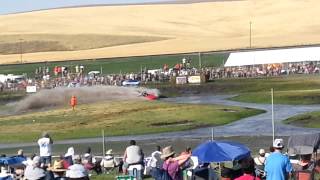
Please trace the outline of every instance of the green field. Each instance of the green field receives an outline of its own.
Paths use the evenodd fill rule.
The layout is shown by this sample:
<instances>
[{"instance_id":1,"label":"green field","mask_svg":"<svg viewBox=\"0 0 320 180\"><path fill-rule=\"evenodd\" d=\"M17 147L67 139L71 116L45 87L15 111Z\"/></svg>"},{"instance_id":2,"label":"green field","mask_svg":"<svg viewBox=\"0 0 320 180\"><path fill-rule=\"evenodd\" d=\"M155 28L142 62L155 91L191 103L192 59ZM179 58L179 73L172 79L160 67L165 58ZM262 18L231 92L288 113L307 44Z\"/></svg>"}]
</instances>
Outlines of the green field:
<instances>
[{"instance_id":1,"label":"green field","mask_svg":"<svg viewBox=\"0 0 320 180\"><path fill-rule=\"evenodd\" d=\"M210 126L216 126L230 123L242 118L258 114L263 112L262 110L214 105L198 105L176 104L157 102L158 101L150 102L141 101L135 102L108 102L92 104L86 104L78 106L75 112L68 107L42 112L25 113L25 114L0 117L0 143L17 142L28 142L33 141L38 138L42 131L49 131L53 136L55 140L83 138L88 137L97 137L103 128L107 136L131 135L177 131Z\"/></svg>"},{"instance_id":2,"label":"green field","mask_svg":"<svg viewBox=\"0 0 320 180\"><path fill-rule=\"evenodd\" d=\"M190 95L207 94L211 95L218 94L234 94L238 96L231 98L231 100L256 103L271 103L271 88L274 88L274 103L281 104L320 104L320 79L319 75L294 75L292 76L271 77L265 78L248 78L230 79L214 80L216 81L198 85L179 85L165 84L161 85L157 84L149 86L159 88L164 96L179 96Z\"/></svg>"},{"instance_id":3,"label":"green field","mask_svg":"<svg viewBox=\"0 0 320 180\"><path fill-rule=\"evenodd\" d=\"M3 104L5 104L11 101L16 101L22 99L24 96L25 98L26 93L24 92L19 91L17 92L0 92L0 105Z\"/></svg>"},{"instance_id":4,"label":"green field","mask_svg":"<svg viewBox=\"0 0 320 180\"><path fill-rule=\"evenodd\" d=\"M180 55L172 55L150 56L136 57L118 58L87 60L72 61L58 62L36 63L32 64L26 64L4 65L0 65L0 74L22 74L26 73L29 77L33 77L35 72L36 68L41 67L48 66L52 74L53 72L53 66L63 66L70 67L74 73L74 66L79 65L85 65L85 72L89 72L93 70L97 70L100 71L102 67L103 74L119 73L132 72L139 72L143 69L157 69L162 68L164 64L168 64L172 68L175 64L180 63L183 57L190 57L192 61L191 65L195 67L199 67L199 61L198 54L182 54ZM221 53L214 54L201 54L201 62L202 66L219 66L223 65L227 58L229 54Z\"/></svg>"},{"instance_id":5,"label":"green field","mask_svg":"<svg viewBox=\"0 0 320 180\"><path fill-rule=\"evenodd\" d=\"M290 118L284 121L284 123L293 125L298 126L310 128L320 128L320 123L319 119L320 117L320 113L319 111L315 111L317 112L314 112L298 115Z\"/></svg>"}]
</instances>

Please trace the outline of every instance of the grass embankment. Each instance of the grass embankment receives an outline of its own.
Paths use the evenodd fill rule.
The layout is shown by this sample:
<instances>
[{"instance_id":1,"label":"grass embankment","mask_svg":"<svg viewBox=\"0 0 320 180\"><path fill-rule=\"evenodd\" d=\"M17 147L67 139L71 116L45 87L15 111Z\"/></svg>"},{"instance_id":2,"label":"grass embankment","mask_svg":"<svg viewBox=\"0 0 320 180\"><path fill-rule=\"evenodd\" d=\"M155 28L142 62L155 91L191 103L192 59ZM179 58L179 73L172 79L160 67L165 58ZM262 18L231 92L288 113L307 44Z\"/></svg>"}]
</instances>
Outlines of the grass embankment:
<instances>
[{"instance_id":1,"label":"grass embankment","mask_svg":"<svg viewBox=\"0 0 320 180\"><path fill-rule=\"evenodd\" d=\"M213 82L208 83L199 85L174 85L170 84L160 85L158 84L151 87L158 87L162 93L166 96L178 96L200 94L237 94L239 95L230 99L232 100L245 102L260 103L271 103L271 95L270 91L272 87L274 90L274 103L279 104L320 104L320 81L318 75L293 75L291 76L272 77L264 78L252 78L246 79L242 78L234 79L229 79L217 80Z\"/></svg>"},{"instance_id":2,"label":"grass embankment","mask_svg":"<svg viewBox=\"0 0 320 180\"><path fill-rule=\"evenodd\" d=\"M105 103L89 104L78 106L74 112L69 107L43 112L36 112L19 115L3 117L0 118L0 143L15 142L24 142L33 141L38 138L42 131L49 131L55 140L90 137L94 137L98 136L103 128L107 136L144 134L184 130L200 127L223 125L237 120L263 112L261 110L213 105L198 105L172 104L160 102L109 102Z\"/></svg>"},{"instance_id":3,"label":"grass embankment","mask_svg":"<svg viewBox=\"0 0 320 180\"><path fill-rule=\"evenodd\" d=\"M85 72L89 72L93 70L97 70L100 71L102 67L103 74L120 73L120 72L124 73L139 72L143 69L162 69L164 64L168 64L172 68L175 64L180 63L183 57L187 57L191 58L191 66L198 67L198 54L180 54L178 55L173 55L151 56L135 57L103 59L91 60L68 61L60 62L52 62L42 63L26 64L4 65L0 65L0 74L21 74L26 73L30 77L34 77L34 75L36 68L45 66L49 67L50 72L53 76L53 66L65 66L70 68L72 72L75 72L75 65L85 65ZM228 54L222 53L217 53L213 54L201 54L201 62L202 66L221 66L225 62L228 57Z\"/></svg>"},{"instance_id":4,"label":"grass embankment","mask_svg":"<svg viewBox=\"0 0 320 180\"><path fill-rule=\"evenodd\" d=\"M24 96L25 98L26 93L21 91L13 92L8 92L4 91L6 92L0 92L0 105L3 104L5 104L11 101L16 101L22 99Z\"/></svg>"},{"instance_id":5,"label":"grass embankment","mask_svg":"<svg viewBox=\"0 0 320 180\"><path fill-rule=\"evenodd\" d=\"M284 121L284 123L293 125L298 126L300 126L310 128L320 128L320 120L319 122L320 115L320 111L315 111L317 112L313 112L299 115L289 118L288 119Z\"/></svg>"},{"instance_id":6,"label":"grass embankment","mask_svg":"<svg viewBox=\"0 0 320 180\"><path fill-rule=\"evenodd\" d=\"M71 51L92 49L115 46L122 45L126 45L138 43L151 42L169 39L164 37L148 36L134 36L122 35L124 36L116 35L87 34L80 34L82 35L74 34L69 35L63 34L24 34L19 36L15 35L0 35L0 54L9 54L32 53L38 52L61 51Z\"/></svg>"}]
</instances>

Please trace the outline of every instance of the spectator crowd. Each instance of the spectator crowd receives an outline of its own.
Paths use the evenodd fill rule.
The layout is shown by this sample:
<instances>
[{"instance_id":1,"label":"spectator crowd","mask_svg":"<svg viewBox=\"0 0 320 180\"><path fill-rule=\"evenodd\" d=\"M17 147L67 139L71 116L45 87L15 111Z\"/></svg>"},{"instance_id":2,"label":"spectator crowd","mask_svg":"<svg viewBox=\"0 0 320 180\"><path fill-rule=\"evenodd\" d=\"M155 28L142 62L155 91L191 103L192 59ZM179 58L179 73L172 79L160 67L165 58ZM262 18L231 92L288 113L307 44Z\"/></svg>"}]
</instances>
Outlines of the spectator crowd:
<instances>
[{"instance_id":1,"label":"spectator crowd","mask_svg":"<svg viewBox=\"0 0 320 180\"><path fill-rule=\"evenodd\" d=\"M183 58L182 61L171 68L166 64L158 68L160 69L149 70L145 68L136 73L103 74L99 71L93 71L87 72L85 66L81 65L77 65L73 67L55 67L51 70L46 66L36 68L34 77L16 80L8 80L4 82L0 82L0 91L9 90L13 91L16 90L25 90L26 86L36 86L37 89L63 87L77 87L84 86L107 85L112 85L121 86L123 81L130 80L134 80L139 81L143 84L151 83L158 83L172 81L178 76L192 76L197 75L204 76L207 82L217 79L234 78L247 78L266 77L286 75L297 74L319 74L320 63L316 62L307 62L293 63L275 64L255 65L236 67L204 67L200 68L192 67L190 58Z\"/></svg>"},{"instance_id":2,"label":"spectator crowd","mask_svg":"<svg viewBox=\"0 0 320 180\"><path fill-rule=\"evenodd\" d=\"M268 153L263 149L259 150L258 156L254 157L248 156L234 162L232 166L227 167L225 163L215 163L200 162L197 157L192 155L192 150L189 146L181 153L177 154L172 146L163 147L157 146L150 156L145 156L144 152L140 146L132 139L124 151L123 156L116 157L113 153L112 149L107 150L104 156L94 156L90 148L82 155L76 154L73 147L69 147L66 153L59 156L52 157L52 147L54 142L48 133L44 132L42 136L37 142L39 146L39 154L33 154L28 157L25 156L21 148L14 158L18 158L22 159L21 163L10 164L0 163L1 168L0 179L10 180L14 179L37 180L88 180L95 176L101 176L111 173L118 179L128 179L132 177L139 180L145 177L150 177L156 180L162 180L166 179L171 180L196 179L215 180L219 179L228 180L249 180L254 179L259 180L263 179L270 180L286 180L290 179L303 180L308 180L316 178L315 173L319 173L319 159L312 154L301 155L299 161L292 163L288 155L283 153L284 145L283 139L275 139ZM3 154L0 159L6 157Z\"/></svg>"}]
</instances>

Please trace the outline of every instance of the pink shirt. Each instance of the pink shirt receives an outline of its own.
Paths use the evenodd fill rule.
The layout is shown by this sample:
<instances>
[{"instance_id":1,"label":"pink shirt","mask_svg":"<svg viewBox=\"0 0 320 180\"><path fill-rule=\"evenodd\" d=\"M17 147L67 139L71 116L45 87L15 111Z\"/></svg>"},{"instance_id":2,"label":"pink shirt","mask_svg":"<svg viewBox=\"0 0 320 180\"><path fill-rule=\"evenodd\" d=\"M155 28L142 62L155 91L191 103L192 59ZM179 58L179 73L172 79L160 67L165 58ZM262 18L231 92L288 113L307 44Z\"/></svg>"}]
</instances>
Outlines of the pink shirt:
<instances>
[{"instance_id":1,"label":"pink shirt","mask_svg":"<svg viewBox=\"0 0 320 180\"><path fill-rule=\"evenodd\" d=\"M254 177L253 175L247 174L243 174L243 175L235 179L236 180L262 180L258 177Z\"/></svg>"},{"instance_id":2,"label":"pink shirt","mask_svg":"<svg viewBox=\"0 0 320 180\"><path fill-rule=\"evenodd\" d=\"M168 160L163 163L163 167L162 167L163 169L168 171L169 174L172 179L173 180L182 180L181 174L178 161Z\"/></svg>"}]
</instances>

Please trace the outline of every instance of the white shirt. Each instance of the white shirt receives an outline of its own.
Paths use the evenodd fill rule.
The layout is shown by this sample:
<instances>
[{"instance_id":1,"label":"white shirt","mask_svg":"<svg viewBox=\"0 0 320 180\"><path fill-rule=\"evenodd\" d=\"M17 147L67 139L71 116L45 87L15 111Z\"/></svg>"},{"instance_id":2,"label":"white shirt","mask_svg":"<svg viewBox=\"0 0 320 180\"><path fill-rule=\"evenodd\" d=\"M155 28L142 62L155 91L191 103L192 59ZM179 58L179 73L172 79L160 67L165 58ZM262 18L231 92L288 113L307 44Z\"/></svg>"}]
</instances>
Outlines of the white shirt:
<instances>
[{"instance_id":1,"label":"white shirt","mask_svg":"<svg viewBox=\"0 0 320 180\"><path fill-rule=\"evenodd\" d=\"M66 173L66 177L73 178L80 178L88 176L88 172L86 170L83 165L79 164L75 164L71 166L70 166L67 171Z\"/></svg>"},{"instance_id":2,"label":"white shirt","mask_svg":"<svg viewBox=\"0 0 320 180\"><path fill-rule=\"evenodd\" d=\"M151 158L150 161L149 161L147 166L149 166L155 168L155 167L160 168L162 167L163 162L160 157L162 153L160 151L156 151L151 154Z\"/></svg>"},{"instance_id":3,"label":"white shirt","mask_svg":"<svg viewBox=\"0 0 320 180\"><path fill-rule=\"evenodd\" d=\"M38 143L40 150L40 156L51 156L51 147L50 138L42 137L44 138L40 138L38 141Z\"/></svg>"},{"instance_id":4,"label":"white shirt","mask_svg":"<svg viewBox=\"0 0 320 180\"><path fill-rule=\"evenodd\" d=\"M137 163L142 161L142 150L139 146L135 145L132 145L126 148L126 157L125 162L129 164Z\"/></svg>"}]
</instances>

